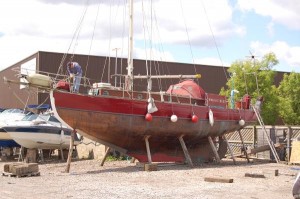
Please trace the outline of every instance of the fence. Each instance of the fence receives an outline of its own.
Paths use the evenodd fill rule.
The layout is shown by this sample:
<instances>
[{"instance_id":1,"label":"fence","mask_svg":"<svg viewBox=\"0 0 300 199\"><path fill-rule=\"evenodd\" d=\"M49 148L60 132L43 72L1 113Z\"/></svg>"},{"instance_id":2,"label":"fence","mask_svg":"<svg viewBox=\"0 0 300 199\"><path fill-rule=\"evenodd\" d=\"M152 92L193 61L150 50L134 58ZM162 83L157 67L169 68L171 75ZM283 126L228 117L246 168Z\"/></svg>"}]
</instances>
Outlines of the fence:
<instances>
[{"instance_id":1,"label":"fence","mask_svg":"<svg viewBox=\"0 0 300 199\"><path fill-rule=\"evenodd\" d=\"M280 160L284 161L288 161L291 154L292 147L291 142L294 140L300 139L300 126L265 126L268 135L276 146L281 146L276 149L279 156ZM268 144L267 138L261 126L248 126L240 130L246 148L255 148L263 146ZM233 132L226 135L226 137L232 149L235 156L242 155L244 154L242 143L238 132ZM255 158L265 159L269 159L273 160L274 158L271 151L267 149L267 151L260 152L254 155ZM227 150L226 156L230 156L229 150Z\"/></svg>"}]
</instances>

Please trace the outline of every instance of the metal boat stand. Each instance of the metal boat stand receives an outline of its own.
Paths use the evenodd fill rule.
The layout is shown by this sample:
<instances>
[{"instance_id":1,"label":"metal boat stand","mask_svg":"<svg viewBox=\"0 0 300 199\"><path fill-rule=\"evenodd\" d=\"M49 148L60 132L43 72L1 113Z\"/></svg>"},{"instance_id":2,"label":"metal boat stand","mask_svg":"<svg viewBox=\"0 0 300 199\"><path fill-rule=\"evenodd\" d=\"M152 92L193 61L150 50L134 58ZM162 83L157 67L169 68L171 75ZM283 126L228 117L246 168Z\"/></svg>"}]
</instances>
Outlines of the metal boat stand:
<instances>
[{"instance_id":1,"label":"metal boat stand","mask_svg":"<svg viewBox=\"0 0 300 199\"><path fill-rule=\"evenodd\" d=\"M208 140L212 149L213 152L215 156L217 164L218 163L220 163L220 158L216 148L211 137L212 136L208 136Z\"/></svg>"},{"instance_id":2,"label":"metal boat stand","mask_svg":"<svg viewBox=\"0 0 300 199\"><path fill-rule=\"evenodd\" d=\"M184 141L183 138L184 135L182 135L178 138L179 140L184 153L186 159L189 166L192 167L194 166L191 159L188 151Z\"/></svg>"}]
</instances>

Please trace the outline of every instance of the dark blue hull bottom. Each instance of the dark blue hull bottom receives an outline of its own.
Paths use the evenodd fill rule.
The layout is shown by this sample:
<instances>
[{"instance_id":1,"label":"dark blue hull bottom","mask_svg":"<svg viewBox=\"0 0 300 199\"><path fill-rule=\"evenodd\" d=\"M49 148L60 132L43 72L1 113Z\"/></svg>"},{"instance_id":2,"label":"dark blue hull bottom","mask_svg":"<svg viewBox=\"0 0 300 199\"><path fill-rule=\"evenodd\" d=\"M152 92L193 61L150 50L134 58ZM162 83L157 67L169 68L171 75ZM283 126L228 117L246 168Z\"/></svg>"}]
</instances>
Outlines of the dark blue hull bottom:
<instances>
[{"instance_id":1,"label":"dark blue hull bottom","mask_svg":"<svg viewBox=\"0 0 300 199\"><path fill-rule=\"evenodd\" d=\"M18 145L14 140L0 140L0 147L20 147L19 143Z\"/></svg>"}]
</instances>

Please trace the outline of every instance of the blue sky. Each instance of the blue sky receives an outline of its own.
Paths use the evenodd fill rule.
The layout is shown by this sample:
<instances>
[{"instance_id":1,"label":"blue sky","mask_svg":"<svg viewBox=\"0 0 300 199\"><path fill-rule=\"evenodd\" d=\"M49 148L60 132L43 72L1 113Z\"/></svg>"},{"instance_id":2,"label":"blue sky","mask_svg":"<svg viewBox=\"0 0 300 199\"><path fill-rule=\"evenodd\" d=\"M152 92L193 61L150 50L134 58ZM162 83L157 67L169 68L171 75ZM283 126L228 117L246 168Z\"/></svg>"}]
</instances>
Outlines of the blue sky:
<instances>
[{"instance_id":1,"label":"blue sky","mask_svg":"<svg viewBox=\"0 0 300 199\"><path fill-rule=\"evenodd\" d=\"M146 0L135 0L135 39L134 58L145 59L157 59L166 61L224 66L228 66L234 61L247 59L251 52L259 59L268 52L274 52L280 63L274 69L278 71L300 72L300 3L296 0L172 0L153 0L152 20L150 20L151 13L149 8L151 4ZM120 48L118 55L123 57L127 55L127 22L124 18L127 8L124 4L125 0L91 0L76 43L71 43L75 28L84 10L84 0L1 0L0 5L0 71L38 51L46 51L68 53L90 54L104 56L115 56L114 48ZM152 43L143 41L145 35L151 39ZM96 19L98 6L100 1L98 18ZM94 24L97 28L93 37Z\"/></svg>"}]
</instances>

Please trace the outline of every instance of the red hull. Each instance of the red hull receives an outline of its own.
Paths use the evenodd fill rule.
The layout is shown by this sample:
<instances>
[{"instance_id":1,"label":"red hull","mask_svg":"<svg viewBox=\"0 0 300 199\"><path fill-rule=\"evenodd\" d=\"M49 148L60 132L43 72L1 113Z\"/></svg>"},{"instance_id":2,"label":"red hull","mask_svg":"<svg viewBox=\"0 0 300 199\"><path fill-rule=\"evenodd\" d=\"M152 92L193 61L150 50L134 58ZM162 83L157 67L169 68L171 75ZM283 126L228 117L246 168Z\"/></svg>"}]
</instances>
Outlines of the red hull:
<instances>
[{"instance_id":1,"label":"red hull","mask_svg":"<svg viewBox=\"0 0 300 199\"><path fill-rule=\"evenodd\" d=\"M183 104L155 101L158 111L152 114L153 118L151 123L144 119L147 112L147 100L143 100L106 96L96 96L77 94L56 90L52 94L51 104L59 119L60 118L71 127L81 131L83 135L120 151L136 158L141 161L147 161L147 156L144 136L150 136L149 140L152 159L154 161L184 161L184 155L178 137L184 135L184 141L193 160L205 160L209 159L213 156L207 141L208 136L214 137L221 136L225 134L242 128L238 123L242 119L247 123L244 125L250 125L256 122L256 117L254 112L250 110L244 110L213 108L206 106L192 106L188 104ZM210 108L214 116L214 123L211 127L208 114ZM177 115L179 121L171 123L170 118L173 114ZM192 122L191 117L194 113L200 120L196 123Z\"/></svg>"}]
</instances>

